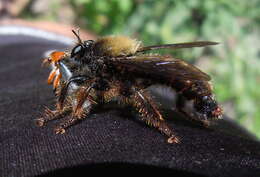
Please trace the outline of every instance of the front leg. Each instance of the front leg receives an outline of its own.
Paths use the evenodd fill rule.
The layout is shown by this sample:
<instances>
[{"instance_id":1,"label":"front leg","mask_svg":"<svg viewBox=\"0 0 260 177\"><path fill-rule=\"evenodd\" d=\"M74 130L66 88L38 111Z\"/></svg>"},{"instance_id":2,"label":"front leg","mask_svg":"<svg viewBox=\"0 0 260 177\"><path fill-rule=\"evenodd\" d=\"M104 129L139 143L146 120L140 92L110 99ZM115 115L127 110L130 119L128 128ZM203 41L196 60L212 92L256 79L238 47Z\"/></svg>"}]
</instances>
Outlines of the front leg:
<instances>
[{"instance_id":1,"label":"front leg","mask_svg":"<svg viewBox=\"0 0 260 177\"><path fill-rule=\"evenodd\" d=\"M92 96L94 93L90 91L92 91L94 80L90 81L84 85L77 85L78 89L69 94L67 94L69 88L69 84L73 82L86 82L86 77L81 76L76 77L72 77L68 82L64 83L62 83L57 91L58 91L58 97L57 106L56 110L52 111L46 107L44 116L38 119L36 119L36 124L39 126L43 126L46 122L57 119L61 118L65 118L63 122L62 122L54 129L56 134L61 134L65 133L65 129L74 124L79 120L80 120L88 116L94 104L97 104L94 100Z\"/></svg>"},{"instance_id":2,"label":"front leg","mask_svg":"<svg viewBox=\"0 0 260 177\"><path fill-rule=\"evenodd\" d=\"M93 107L91 102L87 100L88 103L87 104L84 108L81 109L83 109L80 116L76 116L73 114L68 117L55 128L54 131L57 134L61 134L65 133L65 129L73 125L78 121L84 119L82 118L86 118L89 114L92 108Z\"/></svg>"},{"instance_id":3,"label":"front leg","mask_svg":"<svg viewBox=\"0 0 260 177\"><path fill-rule=\"evenodd\" d=\"M53 110L51 110L47 107L45 108L44 115L41 117L37 119L36 120L36 125L39 126L43 126L48 122L52 120L60 119L63 118L72 112L72 107L68 106L66 107L62 110L61 111L57 110L51 111Z\"/></svg>"},{"instance_id":4,"label":"front leg","mask_svg":"<svg viewBox=\"0 0 260 177\"><path fill-rule=\"evenodd\" d=\"M72 107L73 107L73 112L68 119L61 123L54 129L56 134L61 134L65 133L65 129L71 126L76 123L76 122L85 118L90 114L91 109L92 109L94 104L97 104L91 95L91 91L93 87L93 84L92 84L88 86L82 86L77 90L75 95L73 96L76 98L70 98ZM73 100L73 99L76 99L76 105Z\"/></svg>"}]
</instances>

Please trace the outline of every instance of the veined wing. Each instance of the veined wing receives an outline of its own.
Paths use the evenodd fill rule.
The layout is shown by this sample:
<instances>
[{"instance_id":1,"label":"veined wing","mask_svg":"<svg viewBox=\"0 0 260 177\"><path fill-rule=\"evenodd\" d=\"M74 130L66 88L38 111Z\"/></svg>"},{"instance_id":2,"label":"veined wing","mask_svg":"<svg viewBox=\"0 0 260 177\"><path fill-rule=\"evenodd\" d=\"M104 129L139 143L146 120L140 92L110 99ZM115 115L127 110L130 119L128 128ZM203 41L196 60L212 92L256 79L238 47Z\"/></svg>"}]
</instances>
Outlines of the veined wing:
<instances>
[{"instance_id":1,"label":"veined wing","mask_svg":"<svg viewBox=\"0 0 260 177\"><path fill-rule=\"evenodd\" d=\"M176 59L168 56L152 55L141 55L141 56L119 57L114 58L112 59L114 64L119 67L124 69L127 71L132 73L133 75L136 74L140 76L147 76L152 77L158 79L156 80L161 79L167 82L170 82L175 80L204 81L208 81L210 80L210 76L203 72L201 70L194 66L180 59Z\"/></svg>"}]
</instances>

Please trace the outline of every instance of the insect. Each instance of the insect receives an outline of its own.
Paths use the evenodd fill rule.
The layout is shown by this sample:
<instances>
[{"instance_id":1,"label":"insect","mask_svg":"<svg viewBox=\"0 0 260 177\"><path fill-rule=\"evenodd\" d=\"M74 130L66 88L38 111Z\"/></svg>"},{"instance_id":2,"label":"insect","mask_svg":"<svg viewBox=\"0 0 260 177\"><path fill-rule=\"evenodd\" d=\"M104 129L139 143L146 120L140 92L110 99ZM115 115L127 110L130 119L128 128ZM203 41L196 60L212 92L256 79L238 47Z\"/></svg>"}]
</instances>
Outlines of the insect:
<instances>
[{"instance_id":1,"label":"insect","mask_svg":"<svg viewBox=\"0 0 260 177\"><path fill-rule=\"evenodd\" d=\"M147 89L150 85L159 84L172 88L178 94L178 98L176 102L176 110L186 115L190 118L202 122L206 127L211 119L219 119L222 115L222 110L216 101L213 94L209 76L194 66L182 60L169 56L147 53L148 51L167 48L171 49L201 47L218 44L214 42L203 41L184 43L147 46L143 46L141 42L125 36L113 36L101 37L95 41L91 40L82 41L78 33L72 30L78 41L70 52L65 52L57 51L52 53L49 58L44 60L44 64L53 64L53 69L50 74L48 80L48 84L53 83L57 98L56 109L52 110L46 107L44 115L36 120L37 126L42 126L47 122L54 119L65 118L54 130L56 134L63 134L67 128L76 122L90 116L90 112L98 105L115 101L119 104L130 106L135 109L140 113L140 119L149 125L157 129L168 137L167 143L179 143L180 139L168 125L160 112L158 105Z\"/></svg>"}]
</instances>

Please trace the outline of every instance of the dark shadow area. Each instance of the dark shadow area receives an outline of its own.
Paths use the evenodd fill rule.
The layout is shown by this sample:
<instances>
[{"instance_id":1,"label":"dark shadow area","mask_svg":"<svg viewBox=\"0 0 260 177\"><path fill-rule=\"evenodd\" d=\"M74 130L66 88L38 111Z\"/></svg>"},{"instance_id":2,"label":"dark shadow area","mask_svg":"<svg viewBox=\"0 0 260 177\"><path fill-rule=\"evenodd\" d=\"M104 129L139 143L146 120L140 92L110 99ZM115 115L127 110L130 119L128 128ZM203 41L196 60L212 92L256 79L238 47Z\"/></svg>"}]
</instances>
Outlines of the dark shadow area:
<instances>
[{"instance_id":1,"label":"dark shadow area","mask_svg":"<svg viewBox=\"0 0 260 177\"><path fill-rule=\"evenodd\" d=\"M74 167L55 170L38 176L36 177L65 177L76 176L81 177L86 176L90 174L101 175L119 175L117 174L126 175L150 175L161 175L159 176L166 175L176 176L187 177L205 177L205 176L192 173L184 171L171 169L162 167L155 166L151 166L139 164L116 163L115 163L102 163L104 164L99 164L81 165Z\"/></svg>"},{"instance_id":2,"label":"dark shadow area","mask_svg":"<svg viewBox=\"0 0 260 177\"><path fill-rule=\"evenodd\" d=\"M250 133L242 127L228 117L224 115L222 119L218 120L211 121L211 123L209 127L205 128L200 122L192 120L177 112L172 110L160 108L166 121L170 122L176 125L191 127L198 129L201 129L205 131L220 131L226 134L236 136L247 139L258 141L255 136ZM132 121L138 122L141 126L147 127L147 125L142 121L140 119L137 112L129 107L117 107L119 106L115 104L111 105L105 105L94 110L95 113L104 113L113 110L114 114L116 115ZM161 102L166 101L162 99L164 98L159 98L160 103Z\"/></svg>"}]
</instances>

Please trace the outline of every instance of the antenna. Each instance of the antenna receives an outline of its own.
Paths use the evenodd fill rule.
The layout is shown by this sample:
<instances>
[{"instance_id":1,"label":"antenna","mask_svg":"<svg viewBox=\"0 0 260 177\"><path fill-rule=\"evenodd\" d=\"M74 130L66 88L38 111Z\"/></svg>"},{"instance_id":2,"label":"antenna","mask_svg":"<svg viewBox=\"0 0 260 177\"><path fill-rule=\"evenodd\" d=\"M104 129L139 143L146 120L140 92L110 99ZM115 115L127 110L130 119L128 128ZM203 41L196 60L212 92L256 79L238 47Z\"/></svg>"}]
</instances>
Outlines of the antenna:
<instances>
[{"instance_id":1,"label":"antenna","mask_svg":"<svg viewBox=\"0 0 260 177\"><path fill-rule=\"evenodd\" d=\"M79 32L79 28L77 28L77 32L74 30L72 30L73 33L77 38L79 44L83 44L82 40L81 40Z\"/></svg>"}]
</instances>

